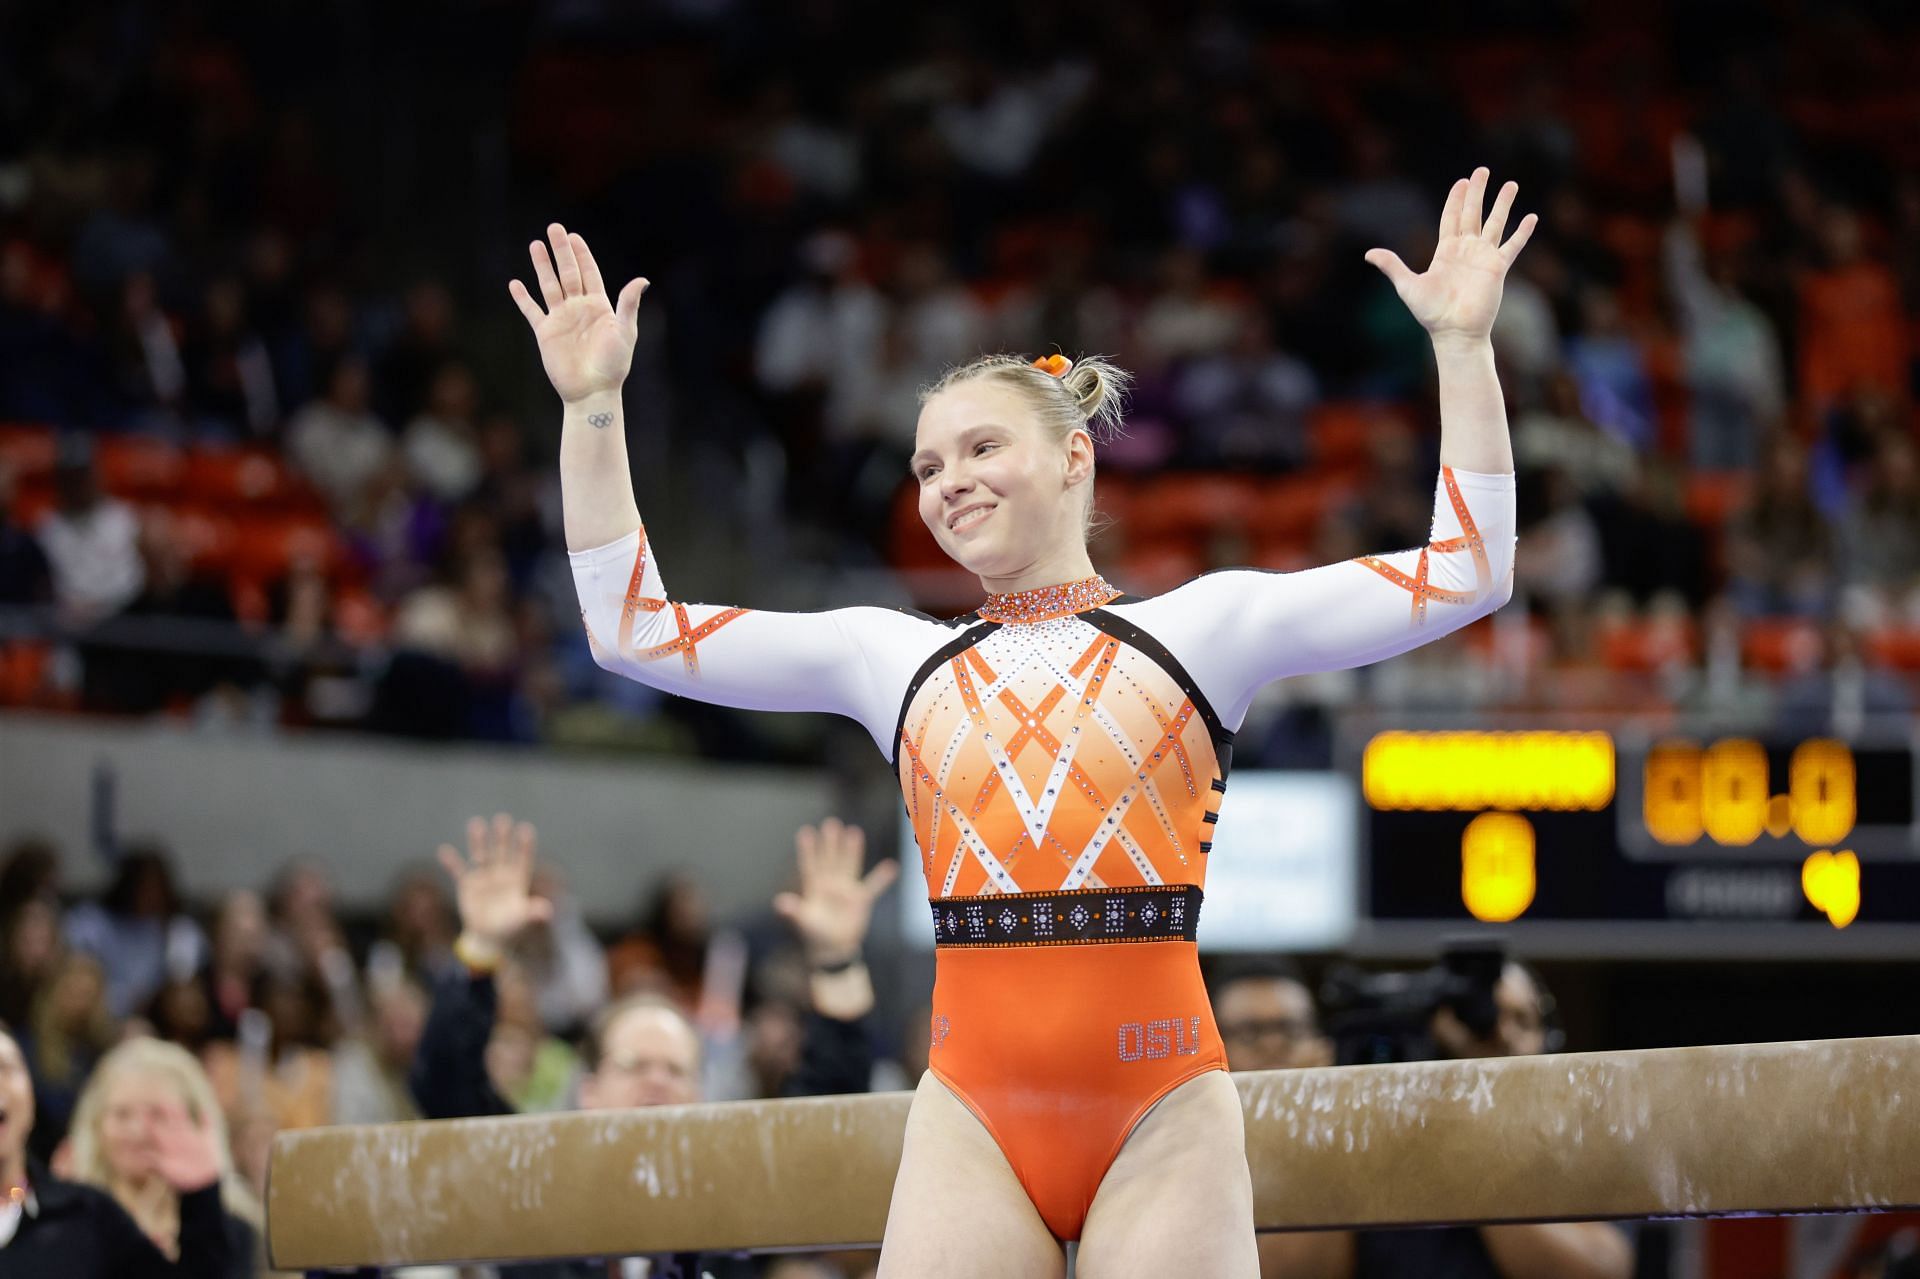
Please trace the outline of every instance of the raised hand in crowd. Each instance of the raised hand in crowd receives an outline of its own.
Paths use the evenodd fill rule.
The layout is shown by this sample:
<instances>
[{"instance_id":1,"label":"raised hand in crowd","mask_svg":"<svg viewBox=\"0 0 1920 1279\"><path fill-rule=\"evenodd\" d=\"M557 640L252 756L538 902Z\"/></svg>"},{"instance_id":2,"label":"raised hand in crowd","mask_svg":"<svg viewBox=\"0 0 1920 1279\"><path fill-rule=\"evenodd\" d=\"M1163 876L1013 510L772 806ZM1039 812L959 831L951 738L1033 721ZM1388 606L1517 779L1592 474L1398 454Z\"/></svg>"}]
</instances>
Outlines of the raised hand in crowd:
<instances>
[{"instance_id":1,"label":"raised hand in crowd","mask_svg":"<svg viewBox=\"0 0 1920 1279\"><path fill-rule=\"evenodd\" d=\"M818 826L802 826L795 834L800 891L780 893L774 900L775 911L794 926L814 968L835 968L857 959L871 923L874 902L897 878L899 867L894 860L883 860L862 876L866 840L862 830L830 816Z\"/></svg>"},{"instance_id":2,"label":"raised hand in crowd","mask_svg":"<svg viewBox=\"0 0 1920 1279\"><path fill-rule=\"evenodd\" d=\"M150 1119L149 1136L153 1171L178 1193L190 1193L216 1183L222 1172L219 1148L220 1136L209 1115L193 1116L180 1101L170 1100L154 1108Z\"/></svg>"},{"instance_id":3,"label":"raised hand in crowd","mask_svg":"<svg viewBox=\"0 0 1920 1279\"><path fill-rule=\"evenodd\" d=\"M552 918L552 903L531 893L537 833L532 825L500 812L489 822L479 817L470 818L467 831L468 853L464 860L452 845L441 844L437 857L454 882L461 932L455 946L456 955L469 965L490 968L497 964L503 950L525 926Z\"/></svg>"}]
</instances>

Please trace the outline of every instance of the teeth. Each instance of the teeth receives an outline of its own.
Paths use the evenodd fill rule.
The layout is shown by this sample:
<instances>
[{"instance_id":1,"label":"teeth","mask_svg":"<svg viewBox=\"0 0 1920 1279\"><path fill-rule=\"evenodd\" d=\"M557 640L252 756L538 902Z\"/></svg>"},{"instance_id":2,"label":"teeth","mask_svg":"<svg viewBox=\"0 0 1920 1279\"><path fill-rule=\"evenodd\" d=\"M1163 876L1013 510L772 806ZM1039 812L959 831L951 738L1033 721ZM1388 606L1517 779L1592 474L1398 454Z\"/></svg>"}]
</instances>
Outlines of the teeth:
<instances>
[{"instance_id":1,"label":"teeth","mask_svg":"<svg viewBox=\"0 0 1920 1279\"><path fill-rule=\"evenodd\" d=\"M966 513L959 518L950 526L954 532L977 523L989 513L991 508L982 507Z\"/></svg>"}]
</instances>

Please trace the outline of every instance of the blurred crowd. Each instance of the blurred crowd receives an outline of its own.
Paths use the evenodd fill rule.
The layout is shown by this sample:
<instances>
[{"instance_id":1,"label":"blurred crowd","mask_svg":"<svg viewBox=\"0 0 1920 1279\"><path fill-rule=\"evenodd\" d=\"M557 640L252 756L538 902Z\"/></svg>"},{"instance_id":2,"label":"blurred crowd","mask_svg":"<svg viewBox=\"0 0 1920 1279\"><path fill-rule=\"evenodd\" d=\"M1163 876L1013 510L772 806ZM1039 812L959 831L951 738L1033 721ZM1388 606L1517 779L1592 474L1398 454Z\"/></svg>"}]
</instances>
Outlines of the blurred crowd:
<instances>
[{"instance_id":1,"label":"blurred crowd","mask_svg":"<svg viewBox=\"0 0 1920 1279\"><path fill-rule=\"evenodd\" d=\"M694 880L672 875L654 887L628 929L602 939L586 926L555 861L536 861L533 828L505 817L471 823L466 855L444 846L439 870L402 875L381 920L345 916L321 865L301 861L284 867L265 891L234 890L201 912L179 898L169 857L157 846L124 849L110 885L98 897L63 894L58 852L39 841L16 844L0 867L0 1076L22 1094L0 1096L0 1182L48 1196L56 1178L106 1190L162 1252L178 1259L184 1246L183 1187L162 1175L166 1115L179 1110L216 1154L230 1246L218 1272L228 1278L262 1273L261 1212L270 1143L275 1132L321 1125L759 1098L904 1087L924 1069L927 1044L882 1035L863 951L874 900L894 879L890 861L867 871L862 833L832 820L798 832L796 883L758 918L719 927ZM758 1268L728 1258L706 1262L716 1275L824 1279L863 1273L871 1258L785 1258ZM553 1265L510 1270L511 1279L608 1273ZM0 1251L0 1271L31 1262L31 1251ZM661 1261L653 1279L678 1273Z\"/></svg>"},{"instance_id":2,"label":"blurred crowd","mask_svg":"<svg viewBox=\"0 0 1920 1279\"><path fill-rule=\"evenodd\" d=\"M10 605L0 701L513 741L594 739L778 753L765 731L613 686L587 659L558 538L553 409L502 290L527 236L556 215L589 235L610 270L652 277L630 407L642 506L688 595L810 607L875 596L964 612L978 587L943 570L902 489L918 386L982 350L1106 352L1140 375L1127 437L1103 455L1097 563L1125 586L1151 592L1227 562L1286 568L1424 541L1438 434L1423 336L1360 254L1376 244L1423 262L1447 178L1485 161L1543 221L1507 290L1496 338L1522 476L1521 608L1383 672L1301 683L1257 709L1247 748L1282 763L1325 753L1324 706L1446 697L1507 706L1706 705L1740 715L1862 716L1911 708L1920 654L1920 507L1913 412L1920 289L1920 158L1912 132L1917 19L1892 5L1474 6L1472 14L1401 4L926 6L507 0L462 8L457 34L430 3L376 41L370 5L328 6L271 24L238 3L93 1L0 16L0 421L0 606ZM308 66L318 49L373 91L346 95Z\"/></svg>"}]
</instances>

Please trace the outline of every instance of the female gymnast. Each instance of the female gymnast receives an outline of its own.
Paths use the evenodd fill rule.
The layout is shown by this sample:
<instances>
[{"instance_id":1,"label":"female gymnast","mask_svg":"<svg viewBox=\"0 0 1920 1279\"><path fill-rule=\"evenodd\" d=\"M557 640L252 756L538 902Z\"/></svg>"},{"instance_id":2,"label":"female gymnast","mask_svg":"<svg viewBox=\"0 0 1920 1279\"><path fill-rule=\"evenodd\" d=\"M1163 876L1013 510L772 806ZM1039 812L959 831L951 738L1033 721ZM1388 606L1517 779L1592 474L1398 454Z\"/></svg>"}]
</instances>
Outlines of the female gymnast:
<instances>
[{"instance_id":1,"label":"female gymnast","mask_svg":"<svg viewBox=\"0 0 1920 1279\"><path fill-rule=\"evenodd\" d=\"M1367 253L1431 337L1438 366L1442 441L1430 545L1287 574L1238 569L1208 574L1152 599L1131 598L1095 574L1086 547L1097 433L1116 425L1126 374L1099 359L988 357L952 371L924 394L911 465L921 516L945 552L980 579L986 598L974 613L946 622L876 606L787 615L681 602L669 596L630 487L621 398L646 280L632 280L613 302L584 240L554 223L530 251L545 310L518 279L509 284L565 407L561 457L565 531L585 625L600 665L667 691L735 707L838 712L860 721L895 768L927 873L937 948L930 1069L917 1088L883 1242L881 1276L1061 1276L1070 1239L1082 1279L1165 1273L1258 1275L1241 1110L1201 980L1193 933L1234 734L1258 688L1277 677L1375 662L1439 637L1495 609L1510 596L1515 524L1511 450L1489 336L1507 271L1536 225L1530 214L1502 241L1517 187L1507 182L1484 220L1485 168L1448 193L1431 266L1417 274L1387 249Z\"/></svg>"}]
</instances>

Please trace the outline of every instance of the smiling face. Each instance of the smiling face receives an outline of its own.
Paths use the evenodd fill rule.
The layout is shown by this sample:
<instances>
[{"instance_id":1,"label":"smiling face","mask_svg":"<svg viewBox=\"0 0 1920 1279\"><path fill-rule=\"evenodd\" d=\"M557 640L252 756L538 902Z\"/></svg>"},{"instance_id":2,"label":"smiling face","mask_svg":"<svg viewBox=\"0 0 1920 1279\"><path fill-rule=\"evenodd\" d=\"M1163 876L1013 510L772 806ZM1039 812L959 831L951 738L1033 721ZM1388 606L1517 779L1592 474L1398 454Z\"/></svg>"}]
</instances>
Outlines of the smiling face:
<instances>
[{"instance_id":1,"label":"smiling face","mask_svg":"<svg viewBox=\"0 0 1920 1279\"><path fill-rule=\"evenodd\" d=\"M944 552L995 590L1023 589L1087 577L1084 524L1088 488L1093 476L1093 443L1084 429L1073 432L1064 443L1051 437L1021 393L989 376L960 381L930 398L921 410L911 470L919 489L918 512Z\"/></svg>"},{"instance_id":2,"label":"smiling face","mask_svg":"<svg viewBox=\"0 0 1920 1279\"><path fill-rule=\"evenodd\" d=\"M156 1124L164 1111L184 1103L180 1090L169 1082L153 1074L128 1069L117 1071L108 1082L100 1117L99 1146L114 1177L134 1182L152 1174L154 1168Z\"/></svg>"}]
</instances>

